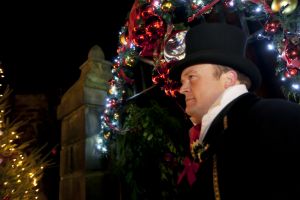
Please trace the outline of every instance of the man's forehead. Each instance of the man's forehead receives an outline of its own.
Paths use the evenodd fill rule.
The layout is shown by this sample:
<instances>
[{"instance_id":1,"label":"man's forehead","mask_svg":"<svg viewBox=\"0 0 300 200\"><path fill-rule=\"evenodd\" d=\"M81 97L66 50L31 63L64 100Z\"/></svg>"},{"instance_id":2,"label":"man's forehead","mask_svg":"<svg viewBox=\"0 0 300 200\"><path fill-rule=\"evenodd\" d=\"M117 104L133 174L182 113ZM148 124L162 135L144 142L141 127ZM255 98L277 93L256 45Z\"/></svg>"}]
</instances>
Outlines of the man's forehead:
<instances>
[{"instance_id":1,"label":"man's forehead","mask_svg":"<svg viewBox=\"0 0 300 200\"><path fill-rule=\"evenodd\" d=\"M203 71L209 69L207 70L213 69L213 64L196 64L198 65L193 65L186 68L182 71L181 76L184 76L190 73Z\"/></svg>"}]
</instances>

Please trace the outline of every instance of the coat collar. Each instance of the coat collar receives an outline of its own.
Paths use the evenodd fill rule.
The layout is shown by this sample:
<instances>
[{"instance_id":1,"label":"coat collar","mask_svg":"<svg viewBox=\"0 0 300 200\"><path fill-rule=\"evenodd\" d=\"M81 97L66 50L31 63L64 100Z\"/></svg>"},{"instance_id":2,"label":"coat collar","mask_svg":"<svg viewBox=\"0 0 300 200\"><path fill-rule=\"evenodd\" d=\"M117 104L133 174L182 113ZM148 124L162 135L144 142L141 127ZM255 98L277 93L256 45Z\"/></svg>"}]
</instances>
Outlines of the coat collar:
<instances>
[{"instance_id":1,"label":"coat collar","mask_svg":"<svg viewBox=\"0 0 300 200\"><path fill-rule=\"evenodd\" d=\"M242 117L246 115L246 111L256 102L260 99L259 97L251 93L245 93L234 100L230 103L216 116L207 132L207 133L203 141L203 144L210 144L210 146L214 144L218 140L220 140L220 137L223 137L225 131L231 124L231 120L233 115L238 115Z\"/></svg>"}]
</instances>

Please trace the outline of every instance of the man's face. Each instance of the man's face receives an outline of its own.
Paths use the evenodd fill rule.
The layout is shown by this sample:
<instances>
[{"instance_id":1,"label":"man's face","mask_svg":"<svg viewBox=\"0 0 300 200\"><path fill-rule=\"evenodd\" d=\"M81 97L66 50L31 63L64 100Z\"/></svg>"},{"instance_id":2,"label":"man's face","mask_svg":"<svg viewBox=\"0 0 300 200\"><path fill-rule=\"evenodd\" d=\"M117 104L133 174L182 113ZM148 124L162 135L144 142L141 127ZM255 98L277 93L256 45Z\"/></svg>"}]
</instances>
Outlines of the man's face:
<instances>
[{"instance_id":1,"label":"man's face","mask_svg":"<svg viewBox=\"0 0 300 200\"><path fill-rule=\"evenodd\" d=\"M216 66L211 64L198 64L185 68L181 75L181 81L182 85L179 92L185 95L186 108L186 112L191 118L194 123L200 123L204 114L206 114L211 106L218 98L222 94L225 89L225 79L222 74L220 78L215 77L215 70Z\"/></svg>"}]
</instances>

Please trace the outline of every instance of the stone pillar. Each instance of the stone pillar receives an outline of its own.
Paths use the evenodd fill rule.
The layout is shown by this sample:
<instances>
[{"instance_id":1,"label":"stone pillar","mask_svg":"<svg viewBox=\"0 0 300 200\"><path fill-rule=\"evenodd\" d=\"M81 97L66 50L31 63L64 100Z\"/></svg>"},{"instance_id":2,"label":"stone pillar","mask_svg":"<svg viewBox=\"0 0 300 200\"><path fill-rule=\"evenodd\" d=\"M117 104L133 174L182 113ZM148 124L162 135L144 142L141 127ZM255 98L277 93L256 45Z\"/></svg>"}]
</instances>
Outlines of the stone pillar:
<instances>
[{"instance_id":1,"label":"stone pillar","mask_svg":"<svg viewBox=\"0 0 300 200\"><path fill-rule=\"evenodd\" d=\"M58 108L57 115L58 119L61 120L61 134L60 187L60 200L79 200L110 199L116 199L117 193L115 190L116 186L112 186L111 178L105 166L95 151L95 145L100 126L100 116L104 109L108 86L108 80L112 77L111 70L111 63L105 60L103 50L98 46L93 46L88 55L88 60L80 67L81 73L80 77L77 81L64 95Z\"/></svg>"}]
</instances>

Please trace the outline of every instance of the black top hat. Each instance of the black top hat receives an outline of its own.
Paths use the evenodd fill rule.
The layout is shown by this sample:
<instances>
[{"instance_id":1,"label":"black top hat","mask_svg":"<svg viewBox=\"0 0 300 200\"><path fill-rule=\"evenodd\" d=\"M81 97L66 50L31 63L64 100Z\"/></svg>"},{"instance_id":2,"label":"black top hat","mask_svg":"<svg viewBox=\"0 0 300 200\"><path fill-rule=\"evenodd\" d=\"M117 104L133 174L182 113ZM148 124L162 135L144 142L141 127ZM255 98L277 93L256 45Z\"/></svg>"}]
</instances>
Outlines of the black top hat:
<instances>
[{"instance_id":1,"label":"black top hat","mask_svg":"<svg viewBox=\"0 0 300 200\"><path fill-rule=\"evenodd\" d=\"M207 63L218 64L230 67L249 77L252 83L250 91L257 89L260 85L261 81L261 76L259 70L253 62L246 58L245 54L246 46L246 36L242 30L236 26L219 23L203 23L191 28L187 33L185 39L186 48L185 51L186 55L185 58L177 62L170 70L170 79L179 81L181 76L181 72L186 68L192 65L203 63Z\"/></svg>"}]
</instances>

